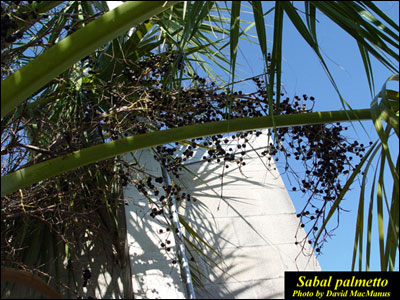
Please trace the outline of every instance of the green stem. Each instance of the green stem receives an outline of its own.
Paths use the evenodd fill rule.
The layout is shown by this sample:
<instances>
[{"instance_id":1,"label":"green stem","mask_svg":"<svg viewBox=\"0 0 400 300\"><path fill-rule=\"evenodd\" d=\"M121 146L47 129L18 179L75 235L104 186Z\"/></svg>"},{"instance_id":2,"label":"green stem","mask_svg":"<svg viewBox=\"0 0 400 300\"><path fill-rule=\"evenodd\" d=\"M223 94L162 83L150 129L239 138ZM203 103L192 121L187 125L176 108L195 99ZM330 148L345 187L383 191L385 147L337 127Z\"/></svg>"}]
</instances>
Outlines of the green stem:
<instances>
[{"instance_id":1,"label":"green stem","mask_svg":"<svg viewBox=\"0 0 400 300\"><path fill-rule=\"evenodd\" d=\"M175 128L166 130L151 132L97 145L55 158L17 171L1 177L1 197L18 190L31 185L40 181L89 164L113 157L127 152L184 140L225 133L266 128L273 128L272 119L269 115L264 117L235 119L231 120L206 123ZM370 109L360 109L362 110L344 111L333 111L308 113L285 115L274 116L276 127L286 127L347 121L360 120L371 120L371 114Z\"/></svg>"}]
</instances>

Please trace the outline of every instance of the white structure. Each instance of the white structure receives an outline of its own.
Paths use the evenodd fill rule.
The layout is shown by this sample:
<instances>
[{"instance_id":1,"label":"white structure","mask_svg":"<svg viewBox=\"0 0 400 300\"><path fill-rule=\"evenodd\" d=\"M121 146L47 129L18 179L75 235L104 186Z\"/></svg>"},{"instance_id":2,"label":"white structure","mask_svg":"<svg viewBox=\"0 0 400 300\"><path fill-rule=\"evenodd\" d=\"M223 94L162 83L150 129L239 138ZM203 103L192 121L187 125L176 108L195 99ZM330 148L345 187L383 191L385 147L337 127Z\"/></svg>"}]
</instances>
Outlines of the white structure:
<instances>
[{"instance_id":1,"label":"white structure","mask_svg":"<svg viewBox=\"0 0 400 300\"><path fill-rule=\"evenodd\" d=\"M244 158L245 165L239 166L233 162L228 163L228 168L224 166L224 162L208 162L203 160L204 151L198 150L190 161L186 161L179 177L171 179L184 189L179 193L191 194L191 201L184 200L178 201L179 213L185 229L183 233L186 238L186 250L192 273L197 298L284 298L284 272L300 270L320 270L320 267L308 243L295 245L295 241L301 241L306 236L304 231L300 226L293 204L272 159L259 156L269 143L267 135L263 134L255 140L249 142L254 151L248 151ZM129 185L125 190L128 243L135 298L188 298L187 290L180 275L179 263L172 263L176 260L175 240L171 230L166 230L166 220L160 216L152 217L148 212L155 206L149 201L159 201L160 193L157 197L149 193L148 198ZM143 150L133 153L138 163L138 167L148 175L161 176L161 166L153 157L151 150ZM244 141L230 140L230 144L225 147L235 149L237 144ZM200 236L195 236L190 228Z\"/></svg>"}]
</instances>

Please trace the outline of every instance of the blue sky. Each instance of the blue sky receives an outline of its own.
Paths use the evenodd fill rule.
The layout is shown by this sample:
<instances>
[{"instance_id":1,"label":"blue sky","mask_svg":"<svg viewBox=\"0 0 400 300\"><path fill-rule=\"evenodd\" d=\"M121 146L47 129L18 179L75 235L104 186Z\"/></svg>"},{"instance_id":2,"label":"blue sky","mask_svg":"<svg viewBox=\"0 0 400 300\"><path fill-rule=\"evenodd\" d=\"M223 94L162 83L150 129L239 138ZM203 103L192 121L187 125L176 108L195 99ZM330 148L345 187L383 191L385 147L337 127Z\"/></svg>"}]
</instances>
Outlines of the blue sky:
<instances>
[{"instance_id":1,"label":"blue sky","mask_svg":"<svg viewBox=\"0 0 400 300\"><path fill-rule=\"evenodd\" d=\"M315 111L340 110L342 107L338 96L322 67L316 55L291 24L289 19L285 18L283 37L283 69L282 82L287 94L291 98L295 95L307 94L316 98ZM322 15L318 14L317 32L323 55L343 97L354 109L369 108L372 99L364 69L357 45L351 37L341 30L331 21ZM351 266L359 192L359 183L353 183L353 189L342 203L342 207L350 212L340 213L340 221L339 228L334 232L334 236L322 249L319 261L323 270L334 270L343 271L350 270ZM263 72L263 62L259 46L240 40L238 56L237 78L247 78ZM356 140L367 144L370 140L375 141L377 137L372 122L363 122L364 130L356 122L354 125L356 132L352 130L347 131L346 135L351 141ZM375 86L375 90L379 91L386 80L391 74L388 70L381 66L373 59ZM380 1L375 4L398 23L399 13L398 1ZM303 208L305 199L300 192L292 192L287 177L282 176L298 212ZM273 13L265 18L267 26L268 48L271 52L272 44L272 35ZM378 247L374 247L372 251L371 264L371 270L380 270ZM273 3L263 2L265 12ZM394 154L398 146L398 140L393 147ZM373 231L373 238L377 238L376 231ZM246 14L242 13L240 17L247 18ZM303 3L299 3L298 7L302 9ZM387 183L391 180L389 175Z\"/></svg>"}]
</instances>

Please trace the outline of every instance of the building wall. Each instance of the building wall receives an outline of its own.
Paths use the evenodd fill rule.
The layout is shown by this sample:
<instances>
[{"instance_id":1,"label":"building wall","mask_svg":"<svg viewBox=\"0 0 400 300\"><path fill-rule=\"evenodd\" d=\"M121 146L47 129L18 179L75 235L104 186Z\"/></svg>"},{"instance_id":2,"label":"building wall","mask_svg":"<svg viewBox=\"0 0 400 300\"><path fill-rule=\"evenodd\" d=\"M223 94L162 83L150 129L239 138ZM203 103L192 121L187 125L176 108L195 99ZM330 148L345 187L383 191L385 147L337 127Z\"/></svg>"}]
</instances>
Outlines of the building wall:
<instances>
[{"instance_id":1,"label":"building wall","mask_svg":"<svg viewBox=\"0 0 400 300\"><path fill-rule=\"evenodd\" d=\"M172 234L159 234L160 229L166 232L167 222L161 217L154 218L150 216L150 212L154 207L151 201L157 202L157 198L153 195L149 195L150 201L142 194L132 185L128 185L124 192L124 198L126 205L127 240L131 265L133 288L133 292L136 299L154 299L175 298L182 299L186 298L185 293L185 289L181 279L179 265L171 263L176 259L175 240ZM135 174L140 178L146 178L149 174L160 178L161 174L160 164L154 160L152 153L147 149L134 152L134 154L139 163L137 167L142 171ZM169 251L159 245L168 238L171 242ZM128 157L127 160L134 161Z\"/></svg>"},{"instance_id":2,"label":"building wall","mask_svg":"<svg viewBox=\"0 0 400 300\"><path fill-rule=\"evenodd\" d=\"M178 201L180 215L198 236L188 228L184 228L183 233L187 239L186 245L192 273L193 280L196 284L196 298L284 298L284 271L309 270L321 270L318 262L307 242L304 231L300 226L293 204L272 159L260 155L266 148L269 143L267 135L263 134L249 143L246 150L251 150L243 157L246 164L239 167L235 162L228 162L228 169L223 162L209 161L202 160L205 151L198 150L193 158L186 162L178 178L172 176L172 180L183 188L181 193L191 194L191 201L183 200ZM131 258L135 297L152 298L186 298L185 289L182 283L179 267L171 263L176 254L159 246L165 239L174 236L169 232L159 233L159 229L167 227L162 218L151 218L148 212L152 207L148 200L143 198L133 186L126 188L128 235L128 240ZM135 152L135 157L148 174L161 177L160 164L154 160L153 155L149 150ZM243 140L230 140L226 147L235 149L238 143L243 144Z\"/></svg>"}]
</instances>

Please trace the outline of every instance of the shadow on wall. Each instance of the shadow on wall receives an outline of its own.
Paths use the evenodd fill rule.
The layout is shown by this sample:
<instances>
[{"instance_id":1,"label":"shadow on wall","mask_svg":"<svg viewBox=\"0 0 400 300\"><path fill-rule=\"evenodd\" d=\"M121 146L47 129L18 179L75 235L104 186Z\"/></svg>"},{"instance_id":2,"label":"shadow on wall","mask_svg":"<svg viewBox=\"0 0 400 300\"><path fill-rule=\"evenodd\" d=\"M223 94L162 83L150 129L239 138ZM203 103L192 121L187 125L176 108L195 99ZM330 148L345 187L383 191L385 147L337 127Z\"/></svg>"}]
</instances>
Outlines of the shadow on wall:
<instances>
[{"instance_id":1,"label":"shadow on wall","mask_svg":"<svg viewBox=\"0 0 400 300\"><path fill-rule=\"evenodd\" d=\"M295 244L296 237L301 238L305 236L305 232L299 228L299 222L296 216L294 207L272 159L268 157L261 157L259 153L266 149L267 135L261 135L257 141L252 141L253 150L241 157L246 164L236 164L235 162L209 161L203 159L207 150L198 150L195 157L184 165L182 173L174 180L184 187L184 192L191 195L191 201L181 201L179 212L197 235L186 229L187 241L186 246L190 254L192 274L197 285L196 295L200 298L283 298L283 281L284 271L310 269L320 269L311 249L303 249ZM235 147L236 144L230 143L227 147ZM305 256L301 251L306 250Z\"/></svg>"},{"instance_id":2,"label":"shadow on wall","mask_svg":"<svg viewBox=\"0 0 400 300\"><path fill-rule=\"evenodd\" d=\"M134 185L130 185L125 189L124 194L127 222L128 242L135 298L185 298L185 293L180 274L179 265L176 263L178 260L175 249L175 240L173 234L169 225L168 212L167 206L160 201L160 196L166 196L161 184L153 182L159 193L156 197L155 193L149 193L145 195L139 191ZM161 177L160 165L153 157L150 149L133 152L137 163L135 167L138 171L134 175L136 181L143 180L146 182L147 178ZM133 161L128 158L127 161Z\"/></svg>"},{"instance_id":3,"label":"shadow on wall","mask_svg":"<svg viewBox=\"0 0 400 300\"><path fill-rule=\"evenodd\" d=\"M180 186L181 190L176 195L187 254L198 298L283 298L283 281L284 271L295 270L319 270L319 265L311 251L295 244L296 237L301 238L305 236L304 230L300 229L294 207L272 159L265 157L261 158L259 153L266 149L267 135L261 135L258 140L251 143L254 149L259 149L258 153L250 151L243 156L240 164L230 161L227 168L225 162L208 161L203 159L206 150L198 150L190 161L185 162L178 176L171 176L174 183ZM145 196L132 185L125 190L125 198L127 202L128 237L136 298L186 298L177 262L174 237L169 226L170 221L168 211L164 208L165 214L154 215L160 208L160 198L166 194L159 184L153 183L160 193L156 196L151 191ZM135 152L137 173L138 178L146 179L149 175L157 177L161 175L160 164L154 159L152 151L148 149ZM235 146L230 143L227 147ZM306 249L305 255L301 254Z\"/></svg>"},{"instance_id":4,"label":"shadow on wall","mask_svg":"<svg viewBox=\"0 0 400 300\"><path fill-rule=\"evenodd\" d=\"M204 162L204 160L193 164L187 165L186 174L181 174L177 180L184 187L185 191L192 196L191 201L181 201L180 212L184 217L189 226L198 234L201 239L186 230L185 235L189 241L186 245L189 256L193 277L196 284L196 297L201 298L255 298L254 289L261 289L263 283L259 281L253 281L248 278L244 278L250 269L256 268L259 262L252 259L252 255L243 251L240 246L234 233L233 223L230 217L240 217L245 224L247 219L235 206L253 206L251 197L233 193L226 190L229 186L256 187L261 188L266 186L259 182L239 173L237 168L224 169L220 163ZM249 230L254 230L254 233L259 234L250 224L246 224ZM259 238L264 239L260 234Z\"/></svg>"}]
</instances>

